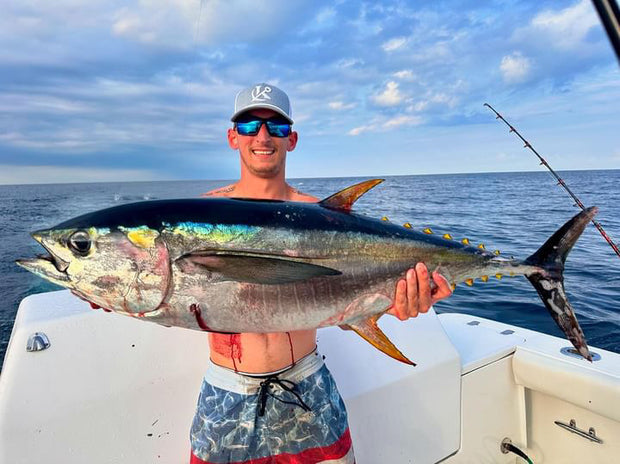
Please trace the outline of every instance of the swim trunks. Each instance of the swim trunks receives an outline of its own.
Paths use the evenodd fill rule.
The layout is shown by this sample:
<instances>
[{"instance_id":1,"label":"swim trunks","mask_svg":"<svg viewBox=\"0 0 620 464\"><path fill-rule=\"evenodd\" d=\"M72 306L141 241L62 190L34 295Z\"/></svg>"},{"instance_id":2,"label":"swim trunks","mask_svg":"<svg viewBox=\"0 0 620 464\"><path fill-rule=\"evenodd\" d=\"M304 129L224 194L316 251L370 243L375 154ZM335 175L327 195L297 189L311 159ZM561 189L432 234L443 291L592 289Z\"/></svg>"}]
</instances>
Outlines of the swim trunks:
<instances>
[{"instance_id":1,"label":"swim trunks","mask_svg":"<svg viewBox=\"0 0 620 464\"><path fill-rule=\"evenodd\" d=\"M298 361L294 366L283 372L260 377L244 375L211 363L204 378L190 435L192 450L190 464L353 464L354 458L346 410L332 377L319 354L314 352Z\"/></svg>"}]
</instances>

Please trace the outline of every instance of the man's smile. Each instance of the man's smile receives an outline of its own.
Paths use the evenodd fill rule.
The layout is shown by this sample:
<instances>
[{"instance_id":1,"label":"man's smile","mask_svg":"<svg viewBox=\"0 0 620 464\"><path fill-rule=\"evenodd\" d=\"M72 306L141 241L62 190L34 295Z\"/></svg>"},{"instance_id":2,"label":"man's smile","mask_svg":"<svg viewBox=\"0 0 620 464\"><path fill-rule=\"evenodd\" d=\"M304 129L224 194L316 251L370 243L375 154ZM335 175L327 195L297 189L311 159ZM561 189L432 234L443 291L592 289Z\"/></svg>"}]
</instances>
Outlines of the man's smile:
<instances>
[{"instance_id":1,"label":"man's smile","mask_svg":"<svg viewBox=\"0 0 620 464\"><path fill-rule=\"evenodd\" d=\"M275 149L253 149L251 150L254 155L261 156L270 156L274 154L275 153Z\"/></svg>"}]
</instances>

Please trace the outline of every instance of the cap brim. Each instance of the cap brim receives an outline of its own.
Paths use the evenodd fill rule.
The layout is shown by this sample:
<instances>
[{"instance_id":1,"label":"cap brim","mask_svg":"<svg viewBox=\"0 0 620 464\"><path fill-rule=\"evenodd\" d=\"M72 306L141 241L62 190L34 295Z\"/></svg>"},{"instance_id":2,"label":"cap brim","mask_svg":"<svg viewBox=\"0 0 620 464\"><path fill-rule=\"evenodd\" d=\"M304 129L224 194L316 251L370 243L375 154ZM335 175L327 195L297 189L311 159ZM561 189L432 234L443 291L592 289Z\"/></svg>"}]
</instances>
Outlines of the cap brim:
<instances>
[{"instance_id":1,"label":"cap brim","mask_svg":"<svg viewBox=\"0 0 620 464\"><path fill-rule=\"evenodd\" d=\"M238 116L249 111L256 109L268 109L273 111L279 114L285 118L291 123L289 124L294 124L294 122L283 110L276 106L264 103L257 103L250 105L246 106L233 114L231 118L232 123L233 121L234 123Z\"/></svg>"}]
</instances>

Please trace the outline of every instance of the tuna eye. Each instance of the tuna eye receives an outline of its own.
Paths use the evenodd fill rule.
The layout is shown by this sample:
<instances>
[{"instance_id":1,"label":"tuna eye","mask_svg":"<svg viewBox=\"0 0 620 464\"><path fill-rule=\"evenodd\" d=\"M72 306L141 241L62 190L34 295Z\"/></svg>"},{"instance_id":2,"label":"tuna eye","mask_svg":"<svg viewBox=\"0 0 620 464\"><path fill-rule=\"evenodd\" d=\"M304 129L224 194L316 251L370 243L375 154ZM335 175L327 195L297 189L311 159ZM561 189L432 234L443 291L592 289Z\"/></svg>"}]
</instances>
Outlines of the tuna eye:
<instances>
[{"instance_id":1,"label":"tuna eye","mask_svg":"<svg viewBox=\"0 0 620 464\"><path fill-rule=\"evenodd\" d=\"M77 231L70 236L68 241L68 245L71 250L76 253L83 256L87 255L91 247L91 240L89 234L85 231L79 230L81 231Z\"/></svg>"}]
</instances>

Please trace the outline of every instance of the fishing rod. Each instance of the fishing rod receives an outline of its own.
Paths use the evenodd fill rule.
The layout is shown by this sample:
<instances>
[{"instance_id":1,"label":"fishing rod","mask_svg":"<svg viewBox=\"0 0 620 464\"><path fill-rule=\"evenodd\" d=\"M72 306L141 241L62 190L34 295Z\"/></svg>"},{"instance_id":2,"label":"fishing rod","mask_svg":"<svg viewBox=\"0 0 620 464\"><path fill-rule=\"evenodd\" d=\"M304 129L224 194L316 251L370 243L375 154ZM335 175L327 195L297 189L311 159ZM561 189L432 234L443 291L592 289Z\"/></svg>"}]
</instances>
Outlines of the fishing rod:
<instances>
[{"instance_id":1,"label":"fishing rod","mask_svg":"<svg viewBox=\"0 0 620 464\"><path fill-rule=\"evenodd\" d=\"M620 62L620 10L614 0L592 0L593 5L597 11L599 16L618 59Z\"/></svg>"},{"instance_id":2,"label":"fishing rod","mask_svg":"<svg viewBox=\"0 0 620 464\"><path fill-rule=\"evenodd\" d=\"M577 206L583 210L587 209L586 208L576 195L571 190L564 181L551 167L548 163L532 146L509 122L488 103L483 104L496 114L496 119L500 119L510 128L510 132L514 132L524 143L524 148L528 148L537 156L540 161L540 164L545 166L557 180L559 185L564 188L575 202L575 206ZM609 236L598 221L592 218L592 222L603 237L609 244L618 256L620 257L620 249Z\"/></svg>"}]
</instances>

